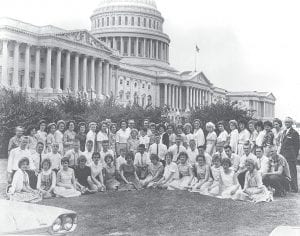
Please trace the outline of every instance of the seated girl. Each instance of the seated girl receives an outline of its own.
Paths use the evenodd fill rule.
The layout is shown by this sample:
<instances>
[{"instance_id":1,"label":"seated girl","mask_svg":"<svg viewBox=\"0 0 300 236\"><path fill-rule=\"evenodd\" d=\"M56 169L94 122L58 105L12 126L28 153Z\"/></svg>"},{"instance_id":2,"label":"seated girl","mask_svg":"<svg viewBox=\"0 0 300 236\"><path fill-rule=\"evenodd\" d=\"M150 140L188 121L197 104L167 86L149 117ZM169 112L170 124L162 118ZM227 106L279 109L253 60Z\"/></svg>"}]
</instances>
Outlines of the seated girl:
<instances>
[{"instance_id":1,"label":"seated girl","mask_svg":"<svg viewBox=\"0 0 300 236\"><path fill-rule=\"evenodd\" d=\"M220 180L221 162L221 156L219 153L215 153L213 156L212 160L211 173L212 181L210 185L207 190L209 196L215 196L219 195L220 187L219 189L220 184Z\"/></svg>"},{"instance_id":2,"label":"seated girl","mask_svg":"<svg viewBox=\"0 0 300 236\"><path fill-rule=\"evenodd\" d=\"M117 171L113 161L113 157L111 154L107 154L104 158L104 160L106 164L103 169L102 171L104 180L104 183L106 187L106 190L110 191L111 190L118 190L118 188L120 184L116 179L117 175Z\"/></svg>"},{"instance_id":3,"label":"seated girl","mask_svg":"<svg viewBox=\"0 0 300 236\"><path fill-rule=\"evenodd\" d=\"M121 164L120 169L121 184L120 185L119 190L122 191L138 190L142 188L141 187L140 181L137 175L137 171L136 167L133 162L134 158L134 156L133 152L128 152L125 157L126 163Z\"/></svg>"},{"instance_id":4,"label":"seated girl","mask_svg":"<svg viewBox=\"0 0 300 236\"><path fill-rule=\"evenodd\" d=\"M165 166L163 176L159 181L153 184L153 187L164 188L162 189L167 189L170 183L174 180L178 180L179 178L179 174L178 167L176 163L172 161L173 159L173 153L171 152L167 152L165 156L166 165Z\"/></svg>"},{"instance_id":5,"label":"seated girl","mask_svg":"<svg viewBox=\"0 0 300 236\"><path fill-rule=\"evenodd\" d=\"M11 186L8 188L8 192L7 193L10 200L26 202L38 202L42 200L42 197L38 190L35 190L30 187L29 178L28 174L27 174L26 170L29 169L29 160L27 157L23 157L18 163L18 165L19 169L14 174Z\"/></svg>"},{"instance_id":6,"label":"seated girl","mask_svg":"<svg viewBox=\"0 0 300 236\"><path fill-rule=\"evenodd\" d=\"M247 170L245 177L245 182L244 187L243 189L238 191L236 197L237 200L249 201L254 202L272 201L272 196L265 186L264 186L262 182L262 178L261 174L257 171L256 164L255 160L251 159L252 158L247 158L245 162L245 166Z\"/></svg>"},{"instance_id":7,"label":"seated girl","mask_svg":"<svg viewBox=\"0 0 300 236\"><path fill-rule=\"evenodd\" d=\"M96 152L95 151L92 155L92 161L90 165L93 184L93 188L91 189L97 189L97 191L105 191L106 187L105 187L103 179L103 175L102 171L103 167L100 161L100 153Z\"/></svg>"},{"instance_id":8,"label":"seated girl","mask_svg":"<svg viewBox=\"0 0 300 236\"><path fill-rule=\"evenodd\" d=\"M164 169L163 165L159 160L159 158L157 154L151 154L150 157L151 163L148 167L148 176L144 179L146 180L141 180L141 183L144 188L149 188L151 187L160 180L163 174Z\"/></svg>"},{"instance_id":9,"label":"seated girl","mask_svg":"<svg viewBox=\"0 0 300 236\"><path fill-rule=\"evenodd\" d=\"M41 172L38 175L37 186L37 190L39 190L42 194L43 198L50 198L54 196L54 193L53 193L56 183L56 175L54 171L51 167L52 164L50 159L48 158L44 158L46 159L43 159L41 164L42 168Z\"/></svg>"},{"instance_id":10,"label":"seated girl","mask_svg":"<svg viewBox=\"0 0 300 236\"><path fill-rule=\"evenodd\" d=\"M196 159L196 163L194 167L195 177L192 184L190 189L192 193L193 192L198 192L202 194L207 194L207 191L208 187L210 184L209 180L210 176L210 167L206 162L206 160L204 156L202 155L197 155Z\"/></svg>"},{"instance_id":11,"label":"seated girl","mask_svg":"<svg viewBox=\"0 0 300 236\"><path fill-rule=\"evenodd\" d=\"M235 199L236 192L239 190L240 186L237 179L237 176L234 171L230 168L232 164L231 160L228 158L223 158L222 161L222 167L223 167L220 172L220 196L223 198L228 198Z\"/></svg>"},{"instance_id":12,"label":"seated girl","mask_svg":"<svg viewBox=\"0 0 300 236\"><path fill-rule=\"evenodd\" d=\"M55 189L54 187L54 192L57 196L62 197L76 197L81 195L81 192L76 190L76 183L74 171L73 169L69 167L69 159L68 157L64 157L61 161L62 167L58 172L57 177L57 181Z\"/></svg>"},{"instance_id":13,"label":"seated girl","mask_svg":"<svg viewBox=\"0 0 300 236\"><path fill-rule=\"evenodd\" d=\"M94 184L95 180L92 176L90 167L86 165L87 161L87 159L84 155L80 155L77 161L77 165L75 168L75 172L76 186L77 190L81 192L81 194L92 193L94 193L98 191Z\"/></svg>"},{"instance_id":14,"label":"seated girl","mask_svg":"<svg viewBox=\"0 0 300 236\"><path fill-rule=\"evenodd\" d=\"M188 156L186 152L180 152L178 158L179 162L178 166L179 174L179 178L178 180L174 180L169 184L168 189L169 190L187 190L191 185L192 181L194 177L193 170L192 166L188 163Z\"/></svg>"}]
</instances>

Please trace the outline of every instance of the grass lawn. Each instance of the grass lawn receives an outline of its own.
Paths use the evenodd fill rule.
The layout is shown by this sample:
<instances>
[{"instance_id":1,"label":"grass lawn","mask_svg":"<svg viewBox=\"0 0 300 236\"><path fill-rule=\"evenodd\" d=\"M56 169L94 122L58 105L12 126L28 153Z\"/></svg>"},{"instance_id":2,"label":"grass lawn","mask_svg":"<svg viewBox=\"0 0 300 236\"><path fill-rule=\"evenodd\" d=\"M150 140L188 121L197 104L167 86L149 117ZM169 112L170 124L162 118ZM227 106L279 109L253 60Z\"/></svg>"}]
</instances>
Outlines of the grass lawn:
<instances>
[{"instance_id":1,"label":"grass lawn","mask_svg":"<svg viewBox=\"0 0 300 236\"><path fill-rule=\"evenodd\" d=\"M60 207L73 210L77 212L79 219L79 225L74 235L184 235L240 235L244 236L251 235L255 236L262 235L268 235L276 227L280 225L286 225L295 226L300 225L300 194L291 194L290 192L286 198L278 198L270 203L264 203L254 204L252 203L218 199L194 193L175 191L149 190L141 190L143 191L123 192L97 193L97 194L66 199L62 198L55 198L42 201L40 204ZM0 160L0 198L5 197L4 192L6 184L5 169L7 164L7 160Z\"/></svg>"},{"instance_id":2,"label":"grass lawn","mask_svg":"<svg viewBox=\"0 0 300 236\"><path fill-rule=\"evenodd\" d=\"M276 226L283 225L300 225L300 208L299 195L295 194L283 199L278 199L270 203L263 203L255 204L244 202L238 202L213 198L194 193L175 191L149 190L145 190L137 192L122 192L100 193L94 195L82 196L78 198L64 199L62 198L45 200L42 204L67 208L76 211L79 216L79 224L75 235L189 235L268 235Z\"/></svg>"}]
</instances>

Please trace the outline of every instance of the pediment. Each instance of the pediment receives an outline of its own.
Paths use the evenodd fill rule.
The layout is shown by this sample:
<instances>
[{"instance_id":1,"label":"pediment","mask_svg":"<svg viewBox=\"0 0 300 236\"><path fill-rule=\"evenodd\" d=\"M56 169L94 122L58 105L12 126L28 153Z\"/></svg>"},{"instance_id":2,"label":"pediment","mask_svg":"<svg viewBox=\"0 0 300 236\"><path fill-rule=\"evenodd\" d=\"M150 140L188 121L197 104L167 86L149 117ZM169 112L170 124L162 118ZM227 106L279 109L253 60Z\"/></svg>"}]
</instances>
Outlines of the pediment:
<instances>
[{"instance_id":1,"label":"pediment","mask_svg":"<svg viewBox=\"0 0 300 236\"><path fill-rule=\"evenodd\" d=\"M203 85L209 86L213 85L211 83L202 72L200 72L192 76L189 80L193 82L202 84Z\"/></svg>"}]
</instances>

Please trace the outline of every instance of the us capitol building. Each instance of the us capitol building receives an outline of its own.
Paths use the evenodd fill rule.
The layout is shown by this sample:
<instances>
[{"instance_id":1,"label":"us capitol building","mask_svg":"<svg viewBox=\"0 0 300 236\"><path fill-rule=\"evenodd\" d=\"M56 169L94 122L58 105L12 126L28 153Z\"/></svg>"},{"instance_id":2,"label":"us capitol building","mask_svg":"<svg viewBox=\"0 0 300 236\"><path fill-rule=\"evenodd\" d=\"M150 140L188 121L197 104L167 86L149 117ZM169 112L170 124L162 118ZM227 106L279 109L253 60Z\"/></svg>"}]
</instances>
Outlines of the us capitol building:
<instances>
[{"instance_id":1,"label":"us capitol building","mask_svg":"<svg viewBox=\"0 0 300 236\"><path fill-rule=\"evenodd\" d=\"M163 30L164 19L158 10L154 0L101 0L99 5L91 15L91 30L65 30L51 25L43 26L37 26L13 19L7 18L0 18L0 76L2 86L14 89L27 91L30 95L45 99L54 97L60 94L84 92L90 97L103 99L108 96L113 96L123 105L137 103L143 107L150 106L169 106L173 114L181 114L189 111L193 108L219 101L229 100L246 109L254 111L254 116L263 119L270 119L274 117L275 98L272 93L256 92L230 92L214 86L203 72L179 72L170 66L169 59L169 50L170 38Z\"/></svg>"}]
</instances>

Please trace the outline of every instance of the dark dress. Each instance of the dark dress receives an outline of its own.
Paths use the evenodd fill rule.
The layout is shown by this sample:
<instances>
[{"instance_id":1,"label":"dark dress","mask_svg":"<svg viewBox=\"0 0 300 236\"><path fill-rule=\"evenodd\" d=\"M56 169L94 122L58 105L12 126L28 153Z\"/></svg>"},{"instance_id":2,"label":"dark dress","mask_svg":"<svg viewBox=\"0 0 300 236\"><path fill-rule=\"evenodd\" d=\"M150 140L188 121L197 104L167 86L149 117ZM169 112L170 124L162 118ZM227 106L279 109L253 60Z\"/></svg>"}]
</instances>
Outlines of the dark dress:
<instances>
[{"instance_id":1,"label":"dark dress","mask_svg":"<svg viewBox=\"0 0 300 236\"><path fill-rule=\"evenodd\" d=\"M86 134L84 133L79 133L77 134L76 134L75 138L79 140L80 142L80 151L83 152L85 151L86 139Z\"/></svg>"},{"instance_id":2,"label":"dark dress","mask_svg":"<svg viewBox=\"0 0 300 236\"><path fill-rule=\"evenodd\" d=\"M132 183L134 184L128 184L121 180L121 184L119 188L120 191L127 191L134 190L138 190L142 187L141 186L139 182L135 177L136 168L133 164L131 165L126 164L128 163L123 163L120 167L120 171L123 171L123 174L127 181Z\"/></svg>"}]
</instances>

